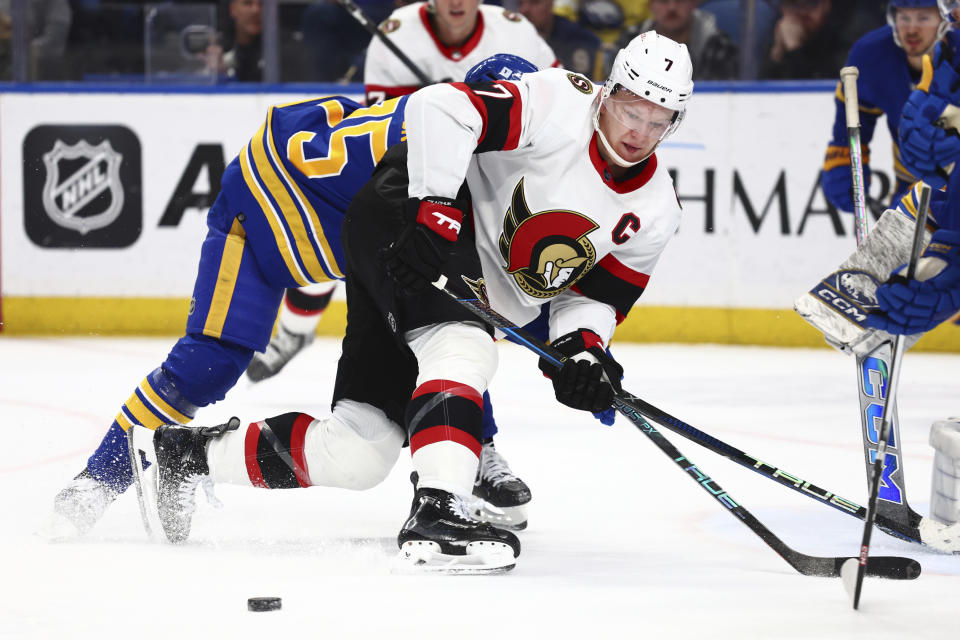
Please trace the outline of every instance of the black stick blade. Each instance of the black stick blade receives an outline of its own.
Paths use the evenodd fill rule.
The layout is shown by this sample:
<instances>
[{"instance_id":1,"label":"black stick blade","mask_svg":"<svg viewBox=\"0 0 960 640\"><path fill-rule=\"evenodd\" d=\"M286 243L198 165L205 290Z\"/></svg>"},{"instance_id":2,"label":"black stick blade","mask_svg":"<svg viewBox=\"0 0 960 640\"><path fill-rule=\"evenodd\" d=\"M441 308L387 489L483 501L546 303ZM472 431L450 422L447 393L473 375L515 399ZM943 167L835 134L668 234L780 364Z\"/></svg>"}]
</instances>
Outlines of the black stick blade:
<instances>
[{"instance_id":1,"label":"black stick blade","mask_svg":"<svg viewBox=\"0 0 960 640\"><path fill-rule=\"evenodd\" d=\"M912 580L917 578L921 573L922 568L920 563L910 558L891 556L868 557L865 575L867 576L895 580ZM835 563L835 571L832 575L837 576L841 575L841 567L849 560L857 561L857 558L836 558Z\"/></svg>"}]
</instances>

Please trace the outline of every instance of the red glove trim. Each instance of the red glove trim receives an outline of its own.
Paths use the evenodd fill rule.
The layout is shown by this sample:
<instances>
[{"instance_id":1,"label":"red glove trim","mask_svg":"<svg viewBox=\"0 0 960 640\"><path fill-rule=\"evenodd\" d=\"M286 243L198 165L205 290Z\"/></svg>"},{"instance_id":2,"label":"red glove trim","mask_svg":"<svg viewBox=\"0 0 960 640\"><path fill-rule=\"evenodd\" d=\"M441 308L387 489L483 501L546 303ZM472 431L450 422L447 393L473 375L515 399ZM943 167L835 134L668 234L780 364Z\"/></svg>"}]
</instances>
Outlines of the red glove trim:
<instances>
[{"instance_id":1,"label":"red glove trim","mask_svg":"<svg viewBox=\"0 0 960 640\"><path fill-rule=\"evenodd\" d=\"M424 199L419 205L417 217L417 222L423 225L450 242L455 242L458 237L463 219L463 212L456 208L442 203Z\"/></svg>"}]
</instances>

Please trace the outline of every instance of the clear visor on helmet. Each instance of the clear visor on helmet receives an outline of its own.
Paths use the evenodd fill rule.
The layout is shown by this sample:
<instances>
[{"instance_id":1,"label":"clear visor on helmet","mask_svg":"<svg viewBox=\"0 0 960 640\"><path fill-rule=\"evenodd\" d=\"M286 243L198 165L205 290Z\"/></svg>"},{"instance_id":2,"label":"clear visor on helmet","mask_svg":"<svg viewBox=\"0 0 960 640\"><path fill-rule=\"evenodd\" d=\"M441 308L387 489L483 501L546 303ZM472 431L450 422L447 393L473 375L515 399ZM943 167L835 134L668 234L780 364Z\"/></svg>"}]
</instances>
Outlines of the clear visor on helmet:
<instances>
[{"instance_id":1,"label":"clear visor on helmet","mask_svg":"<svg viewBox=\"0 0 960 640\"><path fill-rule=\"evenodd\" d=\"M622 125L640 134L649 139L655 139L658 143L666 138L676 130L682 119L682 112L672 110L641 97L617 84L602 101L602 105L613 118Z\"/></svg>"}]
</instances>

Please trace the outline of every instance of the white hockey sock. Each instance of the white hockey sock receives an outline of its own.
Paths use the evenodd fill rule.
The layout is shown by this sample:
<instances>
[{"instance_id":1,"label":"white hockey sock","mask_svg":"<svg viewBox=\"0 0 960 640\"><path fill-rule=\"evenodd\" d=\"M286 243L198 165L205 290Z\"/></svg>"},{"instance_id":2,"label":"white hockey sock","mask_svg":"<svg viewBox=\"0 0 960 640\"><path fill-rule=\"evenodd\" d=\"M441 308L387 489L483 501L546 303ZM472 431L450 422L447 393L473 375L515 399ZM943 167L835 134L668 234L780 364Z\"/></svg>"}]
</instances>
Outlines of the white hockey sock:
<instances>
[{"instance_id":1,"label":"white hockey sock","mask_svg":"<svg viewBox=\"0 0 960 640\"><path fill-rule=\"evenodd\" d=\"M388 419L383 412L367 404L346 400L338 402L332 415L319 419L303 414L287 414L248 424L243 428L210 441L207 447L207 455L211 478L216 482L274 488L305 486L327 486L359 490L371 488L383 480L395 464L404 440L403 428Z\"/></svg>"},{"instance_id":2,"label":"white hockey sock","mask_svg":"<svg viewBox=\"0 0 960 640\"><path fill-rule=\"evenodd\" d=\"M444 440L420 447L412 454L412 464L418 475L418 488L426 487L439 489L463 496L471 496L480 458L468 447L450 440Z\"/></svg>"},{"instance_id":3,"label":"white hockey sock","mask_svg":"<svg viewBox=\"0 0 960 640\"><path fill-rule=\"evenodd\" d=\"M303 310L290 305L289 300L285 297L281 308L279 322L289 332L297 334L308 334L314 332L325 309L315 310ZM303 287L298 290L302 295L321 297L331 293L336 286L336 282L324 282Z\"/></svg>"}]
</instances>

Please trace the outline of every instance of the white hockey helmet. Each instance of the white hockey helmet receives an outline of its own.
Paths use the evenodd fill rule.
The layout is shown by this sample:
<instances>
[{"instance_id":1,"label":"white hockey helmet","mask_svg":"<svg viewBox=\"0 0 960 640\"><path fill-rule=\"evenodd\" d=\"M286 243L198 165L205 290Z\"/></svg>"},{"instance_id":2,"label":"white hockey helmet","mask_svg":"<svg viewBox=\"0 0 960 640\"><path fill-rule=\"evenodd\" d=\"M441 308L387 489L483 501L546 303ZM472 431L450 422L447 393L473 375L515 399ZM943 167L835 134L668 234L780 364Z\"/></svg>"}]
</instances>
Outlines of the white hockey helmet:
<instances>
[{"instance_id":1,"label":"white hockey helmet","mask_svg":"<svg viewBox=\"0 0 960 640\"><path fill-rule=\"evenodd\" d=\"M594 125L603 144L621 167L636 164L625 161L612 150L599 126L599 112L611 97L623 88L638 98L674 111L671 123L660 136L657 145L674 132L683 120L687 104L693 92L692 63L687 47L653 31L647 31L637 36L616 54L610 74L599 95L594 118Z\"/></svg>"}]
</instances>

